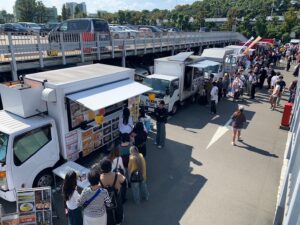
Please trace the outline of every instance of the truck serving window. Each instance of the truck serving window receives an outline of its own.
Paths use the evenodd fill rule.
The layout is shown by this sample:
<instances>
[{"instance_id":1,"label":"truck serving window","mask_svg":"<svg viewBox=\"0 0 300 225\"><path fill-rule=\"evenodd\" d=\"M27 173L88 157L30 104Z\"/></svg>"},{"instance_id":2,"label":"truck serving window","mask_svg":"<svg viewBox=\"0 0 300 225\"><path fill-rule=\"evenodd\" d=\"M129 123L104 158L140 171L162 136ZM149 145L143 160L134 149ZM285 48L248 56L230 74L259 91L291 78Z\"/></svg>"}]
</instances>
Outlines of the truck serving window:
<instances>
[{"instance_id":1,"label":"truck serving window","mask_svg":"<svg viewBox=\"0 0 300 225\"><path fill-rule=\"evenodd\" d=\"M9 137L10 136L2 132L0 132L0 163L5 163L7 151L7 148Z\"/></svg>"},{"instance_id":2,"label":"truck serving window","mask_svg":"<svg viewBox=\"0 0 300 225\"><path fill-rule=\"evenodd\" d=\"M14 161L16 166L20 166L22 164L36 153L52 140L51 133L51 125L46 125L48 126L41 127L30 131L20 135L15 138L13 145L14 157Z\"/></svg>"}]
</instances>

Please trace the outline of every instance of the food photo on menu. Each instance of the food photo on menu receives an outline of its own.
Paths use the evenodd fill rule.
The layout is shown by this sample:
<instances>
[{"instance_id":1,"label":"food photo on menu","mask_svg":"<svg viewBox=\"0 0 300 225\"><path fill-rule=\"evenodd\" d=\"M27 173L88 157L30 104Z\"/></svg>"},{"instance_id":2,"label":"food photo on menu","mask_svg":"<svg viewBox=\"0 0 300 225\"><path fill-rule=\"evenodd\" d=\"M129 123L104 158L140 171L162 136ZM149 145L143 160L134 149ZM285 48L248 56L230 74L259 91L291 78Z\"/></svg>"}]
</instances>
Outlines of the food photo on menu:
<instances>
[{"instance_id":1,"label":"food photo on menu","mask_svg":"<svg viewBox=\"0 0 300 225\"><path fill-rule=\"evenodd\" d=\"M41 210L50 209L51 207L51 195L50 190L40 190L35 192L36 209L37 210Z\"/></svg>"}]
</instances>

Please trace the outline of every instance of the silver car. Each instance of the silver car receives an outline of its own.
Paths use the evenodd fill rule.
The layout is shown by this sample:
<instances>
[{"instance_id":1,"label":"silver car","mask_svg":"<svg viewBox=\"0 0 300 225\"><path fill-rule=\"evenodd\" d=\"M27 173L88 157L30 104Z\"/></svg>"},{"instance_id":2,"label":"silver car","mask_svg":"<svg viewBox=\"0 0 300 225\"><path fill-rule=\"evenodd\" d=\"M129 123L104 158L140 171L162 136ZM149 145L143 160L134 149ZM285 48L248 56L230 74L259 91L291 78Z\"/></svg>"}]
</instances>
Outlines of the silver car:
<instances>
[{"instance_id":1,"label":"silver car","mask_svg":"<svg viewBox=\"0 0 300 225\"><path fill-rule=\"evenodd\" d=\"M19 24L21 24L26 30L27 28L27 32L30 34L40 34L41 28L38 24L34 23L26 22L19 22Z\"/></svg>"}]
</instances>

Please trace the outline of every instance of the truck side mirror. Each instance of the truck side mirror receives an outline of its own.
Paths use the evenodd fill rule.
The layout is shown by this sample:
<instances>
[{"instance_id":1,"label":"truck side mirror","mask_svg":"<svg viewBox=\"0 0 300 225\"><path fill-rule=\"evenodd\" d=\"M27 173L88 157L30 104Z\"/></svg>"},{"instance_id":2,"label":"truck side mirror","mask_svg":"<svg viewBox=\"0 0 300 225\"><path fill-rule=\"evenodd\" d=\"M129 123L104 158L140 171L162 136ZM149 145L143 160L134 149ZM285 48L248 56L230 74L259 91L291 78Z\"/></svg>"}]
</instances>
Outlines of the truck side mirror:
<instances>
[{"instance_id":1,"label":"truck side mirror","mask_svg":"<svg viewBox=\"0 0 300 225\"><path fill-rule=\"evenodd\" d=\"M170 95L170 89L168 88L166 88L166 95Z\"/></svg>"}]
</instances>

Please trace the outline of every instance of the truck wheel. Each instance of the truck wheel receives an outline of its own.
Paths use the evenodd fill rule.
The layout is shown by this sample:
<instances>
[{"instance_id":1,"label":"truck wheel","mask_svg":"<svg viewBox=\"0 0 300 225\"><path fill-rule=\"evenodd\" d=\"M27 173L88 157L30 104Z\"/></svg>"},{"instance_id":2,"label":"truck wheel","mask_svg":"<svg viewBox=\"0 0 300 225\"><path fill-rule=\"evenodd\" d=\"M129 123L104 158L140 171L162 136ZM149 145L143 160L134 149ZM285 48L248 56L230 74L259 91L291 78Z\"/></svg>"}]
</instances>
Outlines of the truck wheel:
<instances>
[{"instance_id":1,"label":"truck wheel","mask_svg":"<svg viewBox=\"0 0 300 225\"><path fill-rule=\"evenodd\" d=\"M50 169L47 169L43 171L39 174L37 176L34 181L33 186L34 187L40 187L53 186L53 181L54 183L52 172Z\"/></svg>"},{"instance_id":2,"label":"truck wheel","mask_svg":"<svg viewBox=\"0 0 300 225\"><path fill-rule=\"evenodd\" d=\"M175 115L177 113L178 109L178 105L179 104L175 103L172 108L171 113L173 115Z\"/></svg>"}]
</instances>

